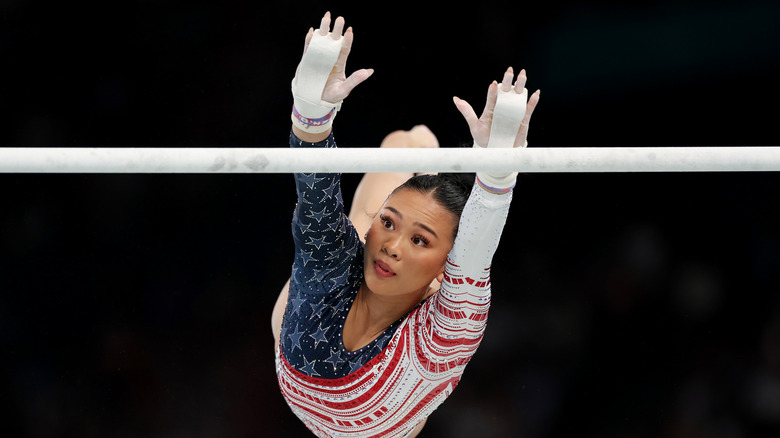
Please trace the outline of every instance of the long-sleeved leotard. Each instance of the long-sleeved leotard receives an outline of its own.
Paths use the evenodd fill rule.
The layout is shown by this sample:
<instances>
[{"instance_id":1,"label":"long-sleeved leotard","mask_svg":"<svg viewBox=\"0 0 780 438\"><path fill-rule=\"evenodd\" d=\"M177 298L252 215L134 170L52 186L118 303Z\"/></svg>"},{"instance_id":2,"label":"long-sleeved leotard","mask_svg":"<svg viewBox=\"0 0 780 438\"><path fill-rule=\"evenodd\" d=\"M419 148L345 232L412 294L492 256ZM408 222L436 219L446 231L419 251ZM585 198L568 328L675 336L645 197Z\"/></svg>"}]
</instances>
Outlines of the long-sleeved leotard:
<instances>
[{"instance_id":1,"label":"long-sleeved leotard","mask_svg":"<svg viewBox=\"0 0 780 438\"><path fill-rule=\"evenodd\" d=\"M343 325L363 279L363 245L344 211L339 174L295 174L298 197L292 227L295 246L295 257L276 361L277 376L283 395L293 412L319 437L404 437L437 408L453 391L484 334L490 302L490 264L506 220L512 193L493 195L475 184L460 220L459 230L447 262L441 289L388 328L374 341L355 351L346 350L342 341ZM291 147L336 147L332 136L318 144L306 143L291 135Z\"/></svg>"}]
</instances>

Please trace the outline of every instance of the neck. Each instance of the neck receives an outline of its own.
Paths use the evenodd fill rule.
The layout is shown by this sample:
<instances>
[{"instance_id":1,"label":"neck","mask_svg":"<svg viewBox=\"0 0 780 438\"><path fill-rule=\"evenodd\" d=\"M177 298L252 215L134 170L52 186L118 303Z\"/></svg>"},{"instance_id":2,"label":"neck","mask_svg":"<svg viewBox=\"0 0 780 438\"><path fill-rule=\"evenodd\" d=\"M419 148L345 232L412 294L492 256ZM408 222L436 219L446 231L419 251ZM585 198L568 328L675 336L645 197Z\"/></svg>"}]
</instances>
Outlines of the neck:
<instances>
[{"instance_id":1,"label":"neck","mask_svg":"<svg viewBox=\"0 0 780 438\"><path fill-rule=\"evenodd\" d=\"M407 294L394 296L384 296L373 293L367 286L364 281L355 300L356 321L369 333L379 334L383 331L390 325L401 318L422 301L428 294L430 288L426 287L419 291Z\"/></svg>"}]
</instances>

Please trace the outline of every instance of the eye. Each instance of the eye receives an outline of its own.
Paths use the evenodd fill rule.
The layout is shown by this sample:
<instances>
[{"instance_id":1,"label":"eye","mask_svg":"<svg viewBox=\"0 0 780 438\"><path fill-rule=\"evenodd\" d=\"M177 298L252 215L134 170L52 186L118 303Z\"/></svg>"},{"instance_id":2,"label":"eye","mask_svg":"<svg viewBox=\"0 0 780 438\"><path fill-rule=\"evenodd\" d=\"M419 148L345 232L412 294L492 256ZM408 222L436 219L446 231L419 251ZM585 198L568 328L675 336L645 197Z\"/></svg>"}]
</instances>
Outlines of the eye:
<instances>
[{"instance_id":1,"label":"eye","mask_svg":"<svg viewBox=\"0 0 780 438\"><path fill-rule=\"evenodd\" d=\"M382 224L386 229L391 229L391 231L394 227L393 222L387 217L383 215L380 215L380 221Z\"/></svg>"},{"instance_id":2,"label":"eye","mask_svg":"<svg viewBox=\"0 0 780 438\"><path fill-rule=\"evenodd\" d=\"M429 245L430 241L423 236L415 236L412 238L412 242L416 245L421 246L425 246Z\"/></svg>"}]
</instances>

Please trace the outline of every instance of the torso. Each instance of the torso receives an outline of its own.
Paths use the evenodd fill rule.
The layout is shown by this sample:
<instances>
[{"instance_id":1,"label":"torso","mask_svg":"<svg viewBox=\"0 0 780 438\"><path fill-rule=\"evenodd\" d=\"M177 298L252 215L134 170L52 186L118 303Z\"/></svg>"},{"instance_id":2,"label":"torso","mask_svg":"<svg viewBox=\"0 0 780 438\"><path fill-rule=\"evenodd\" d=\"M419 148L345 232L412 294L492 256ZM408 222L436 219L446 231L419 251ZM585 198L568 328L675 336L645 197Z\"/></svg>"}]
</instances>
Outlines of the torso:
<instances>
[{"instance_id":1,"label":"torso","mask_svg":"<svg viewBox=\"0 0 780 438\"><path fill-rule=\"evenodd\" d=\"M344 346L347 350L354 351L364 347L369 344L383 334L392 323L400 320L423 301L435 293L438 289L428 288L422 300L414 303L406 309L382 321L372 320L368 318L361 318L360 312L361 306L366 306L363 300L364 295L367 291L365 281L362 282L361 288L358 292L345 320L342 335L342 341ZM438 285L438 281L433 280L432 285Z\"/></svg>"}]
</instances>

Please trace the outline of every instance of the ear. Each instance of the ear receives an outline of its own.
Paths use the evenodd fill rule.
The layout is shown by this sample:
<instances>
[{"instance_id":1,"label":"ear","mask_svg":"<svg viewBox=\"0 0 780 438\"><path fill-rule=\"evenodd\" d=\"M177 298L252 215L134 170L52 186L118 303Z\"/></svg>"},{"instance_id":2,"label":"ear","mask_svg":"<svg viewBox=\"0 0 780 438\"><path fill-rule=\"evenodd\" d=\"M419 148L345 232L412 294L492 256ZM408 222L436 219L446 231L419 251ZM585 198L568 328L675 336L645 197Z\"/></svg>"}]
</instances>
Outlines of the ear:
<instances>
[{"instance_id":1,"label":"ear","mask_svg":"<svg viewBox=\"0 0 780 438\"><path fill-rule=\"evenodd\" d=\"M439 273L435 278L439 283L441 285L443 282L444 275L446 271L447 261L449 260L449 256L446 256L440 268Z\"/></svg>"},{"instance_id":2,"label":"ear","mask_svg":"<svg viewBox=\"0 0 780 438\"><path fill-rule=\"evenodd\" d=\"M369 225L368 229L366 230L364 234L360 240L365 244L367 243L367 239L370 231L373 224L373 220Z\"/></svg>"}]
</instances>

